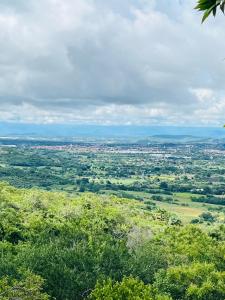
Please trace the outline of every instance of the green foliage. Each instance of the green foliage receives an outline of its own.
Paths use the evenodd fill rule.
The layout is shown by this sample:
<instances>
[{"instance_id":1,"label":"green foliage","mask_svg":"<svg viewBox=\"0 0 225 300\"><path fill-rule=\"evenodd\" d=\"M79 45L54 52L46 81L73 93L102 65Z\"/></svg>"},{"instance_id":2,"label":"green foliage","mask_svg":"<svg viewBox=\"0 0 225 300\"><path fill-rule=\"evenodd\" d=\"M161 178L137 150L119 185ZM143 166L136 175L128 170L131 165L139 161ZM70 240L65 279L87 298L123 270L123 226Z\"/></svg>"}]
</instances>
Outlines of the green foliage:
<instances>
[{"instance_id":1,"label":"green foliage","mask_svg":"<svg viewBox=\"0 0 225 300\"><path fill-rule=\"evenodd\" d=\"M190 265L184 265L176 267L172 267L167 270L163 270L158 273L156 277L156 281L154 285L157 289L172 296L172 299L176 299L193 300L199 299L200 300L221 300L225 299L225 272L218 272L213 264L199 263L194 263Z\"/></svg>"},{"instance_id":2,"label":"green foliage","mask_svg":"<svg viewBox=\"0 0 225 300\"><path fill-rule=\"evenodd\" d=\"M165 252L162 246L156 240L152 239L150 241L138 243L140 244L134 249L130 258L130 262L129 265L131 270L130 271L131 274L136 274L146 283L150 283L154 282L154 277L157 271L168 267L168 260L166 256Z\"/></svg>"},{"instance_id":3,"label":"green foliage","mask_svg":"<svg viewBox=\"0 0 225 300\"><path fill-rule=\"evenodd\" d=\"M146 204L139 201L123 199L104 195L98 196L88 193L84 193L80 196L73 197L59 192L49 192L37 190L19 190L1 182L0 187L0 222L1 226L0 243L0 268L1 288L7 300L16 296L9 294L15 291L16 286L22 287L21 292L29 294L20 296L21 300L41 299L48 299L65 300L76 300L85 299L91 294L92 299L119 299L118 294L124 295L122 299L177 299L173 284L175 278L170 274L180 274L184 281L176 282L176 292L188 299L212 299L207 297L213 293L221 297L225 266L225 231L223 225L208 233L195 225L184 226L178 220L172 218L165 210L146 210ZM222 283L216 288L210 290L205 298L198 296L203 294L202 289L208 281L213 286L213 278L203 276L210 271ZM32 284L34 293L30 299L30 288ZM196 283L195 272L201 280ZM115 294L114 298L109 298L110 293ZM194 290L193 283L197 286Z\"/></svg>"},{"instance_id":4,"label":"green foliage","mask_svg":"<svg viewBox=\"0 0 225 300\"><path fill-rule=\"evenodd\" d=\"M212 223L216 221L215 215L214 217L210 212L205 212L203 213L199 216L201 220L202 219L204 221Z\"/></svg>"},{"instance_id":5,"label":"green foliage","mask_svg":"<svg viewBox=\"0 0 225 300\"><path fill-rule=\"evenodd\" d=\"M96 287L92 292L89 298L91 300L103 300L101 299L110 300L164 300L168 300L172 299L169 296L157 294L150 285L146 285L141 281L137 279L133 278L128 278L124 277L122 282L115 282L114 284L112 280L106 280L103 284L97 283Z\"/></svg>"},{"instance_id":6,"label":"green foliage","mask_svg":"<svg viewBox=\"0 0 225 300\"><path fill-rule=\"evenodd\" d=\"M22 300L48 300L49 296L45 293L42 292L42 288L44 281L40 276L35 275L30 272L25 272L21 275L22 279L18 280L7 277L0 279L0 299L3 300L11 300L15 299Z\"/></svg>"},{"instance_id":7,"label":"green foliage","mask_svg":"<svg viewBox=\"0 0 225 300\"><path fill-rule=\"evenodd\" d=\"M215 17L216 15L218 7L224 14L225 8L225 0L198 0L198 3L196 7L194 8L200 11L204 12L202 20L203 23L209 16L209 15L213 14Z\"/></svg>"}]
</instances>

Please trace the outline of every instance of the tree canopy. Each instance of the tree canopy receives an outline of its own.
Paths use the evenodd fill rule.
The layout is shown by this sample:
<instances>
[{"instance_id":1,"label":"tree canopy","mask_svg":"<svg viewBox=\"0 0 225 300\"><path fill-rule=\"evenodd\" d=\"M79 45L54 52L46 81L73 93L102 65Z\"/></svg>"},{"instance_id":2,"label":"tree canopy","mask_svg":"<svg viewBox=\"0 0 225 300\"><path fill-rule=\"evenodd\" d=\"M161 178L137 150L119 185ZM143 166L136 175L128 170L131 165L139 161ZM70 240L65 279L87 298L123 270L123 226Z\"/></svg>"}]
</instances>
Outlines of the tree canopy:
<instances>
[{"instance_id":1,"label":"tree canopy","mask_svg":"<svg viewBox=\"0 0 225 300\"><path fill-rule=\"evenodd\" d=\"M215 17L217 13L218 8L219 9L224 13L225 9L225 0L198 0L197 6L194 8L196 9L202 12L203 12L202 22L204 22L212 13L214 16Z\"/></svg>"},{"instance_id":2,"label":"tree canopy","mask_svg":"<svg viewBox=\"0 0 225 300\"><path fill-rule=\"evenodd\" d=\"M0 300L66 300L70 299L77 300L180 300L225 300L225 224L211 229L196 225L182 225L170 221L169 214L157 208L149 210L144 202L103 195L84 193L78 196L74 196L59 192L49 192L32 189L17 189L5 183L0 184Z\"/></svg>"}]
</instances>

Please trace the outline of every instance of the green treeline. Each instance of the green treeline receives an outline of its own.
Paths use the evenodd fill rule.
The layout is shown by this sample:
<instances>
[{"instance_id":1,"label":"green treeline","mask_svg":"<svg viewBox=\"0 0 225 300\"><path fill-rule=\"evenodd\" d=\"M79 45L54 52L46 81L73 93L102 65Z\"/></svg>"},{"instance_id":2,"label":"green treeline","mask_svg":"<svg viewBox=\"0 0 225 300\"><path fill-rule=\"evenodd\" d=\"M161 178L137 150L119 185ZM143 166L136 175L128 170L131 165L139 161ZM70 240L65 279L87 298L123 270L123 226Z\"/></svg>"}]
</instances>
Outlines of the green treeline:
<instances>
[{"instance_id":1,"label":"green treeline","mask_svg":"<svg viewBox=\"0 0 225 300\"><path fill-rule=\"evenodd\" d=\"M225 300L225 226L217 228L207 233L197 225L182 226L178 223L171 222L171 216L164 211L156 209L150 211L147 206L142 202L106 196L98 196L86 193L74 198L63 193L34 190L18 189L1 182L0 187L0 299L46 300L51 299L63 300L84 299L119 299L123 300L130 299L169 300L177 299Z\"/></svg>"},{"instance_id":2,"label":"green treeline","mask_svg":"<svg viewBox=\"0 0 225 300\"><path fill-rule=\"evenodd\" d=\"M207 203L212 204L221 205L225 205L225 198L221 198L211 195L205 195L207 196L193 197L191 198L193 202Z\"/></svg>"}]
</instances>

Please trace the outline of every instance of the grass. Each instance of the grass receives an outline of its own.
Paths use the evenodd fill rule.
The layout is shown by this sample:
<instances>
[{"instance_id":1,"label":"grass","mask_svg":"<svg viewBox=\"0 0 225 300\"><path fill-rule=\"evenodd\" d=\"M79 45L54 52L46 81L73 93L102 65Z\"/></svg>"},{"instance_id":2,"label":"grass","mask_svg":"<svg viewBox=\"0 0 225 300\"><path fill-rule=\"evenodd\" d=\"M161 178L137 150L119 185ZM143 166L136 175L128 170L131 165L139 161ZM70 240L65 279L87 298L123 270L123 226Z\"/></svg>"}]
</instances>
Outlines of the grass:
<instances>
[{"instance_id":1,"label":"grass","mask_svg":"<svg viewBox=\"0 0 225 300\"><path fill-rule=\"evenodd\" d=\"M174 181L179 177L176 175L168 175L162 174L164 175L151 175L150 178L153 179L159 179L161 181L168 181L166 182L170 181Z\"/></svg>"},{"instance_id":2,"label":"grass","mask_svg":"<svg viewBox=\"0 0 225 300\"><path fill-rule=\"evenodd\" d=\"M205 211L206 211L206 209L202 207L196 208L198 207L190 207L182 206L178 204L172 204L160 202L156 202L159 207L177 215L183 222L184 223L189 223L192 219L196 218Z\"/></svg>"},{"instance_id":3,"label":"grass","mask_svg":"<svg viewBox=\"0 0 225 300\"><path fill-rule=\"evenodd\" d=\"M173 194L173 198L178 201L174 203L170 203L152 200L152 198L153 194L150 194L145 192L123 191L110 191L108 190L104 192L107 194L116 194L118 195L122 192L124 198L127 193L128 197L132 196L137 199L138 198L142 199L144 201L150 200L154 202L159 207L168 211L173 214L175 214L181 219L184 224L190 223L191 220L198 217L204 212L208 211L208 207L212 206L215 207L215 205L206 204L202 203L196 203L191 201L191 197L195 195L196 197L196 194L188 193L175 193ZM164 194L158 194L165 198L169 196L165 194ZM183 206L186 205L188 206Z\"/></svg>"}]
</instances>

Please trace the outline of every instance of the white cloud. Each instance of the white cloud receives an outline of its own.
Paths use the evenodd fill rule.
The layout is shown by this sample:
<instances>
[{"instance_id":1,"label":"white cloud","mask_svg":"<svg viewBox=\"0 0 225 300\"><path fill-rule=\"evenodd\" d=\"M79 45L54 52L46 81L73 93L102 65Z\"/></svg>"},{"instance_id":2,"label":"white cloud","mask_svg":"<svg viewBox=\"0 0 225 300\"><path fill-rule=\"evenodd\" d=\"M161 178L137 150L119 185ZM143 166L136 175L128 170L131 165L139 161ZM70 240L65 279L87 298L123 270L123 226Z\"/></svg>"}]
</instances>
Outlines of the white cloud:
<instances>
[{"instance_id":1,"label":"white cloud","mask_svg":"<svg viewBox=\"0 0 225 300\"><path fill-rule=\"evenodd\" d=\"M222 37L224 29L225 20L221 17L209 20L203 27L200 23L200 17L193 9L195 1L163 0L152 1L140 0L112 0L108 1L98 0L32 0L19 2L15 1L3 1L0 5L0 120L14 120L45 123L58 122L121 124L191 124L195 125L204 124L219 125L225 113L225 64L223 60L225 51L225 41Z\"/></svg>"}]
</instances>

